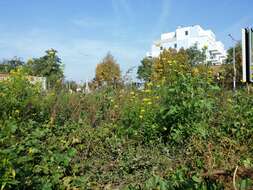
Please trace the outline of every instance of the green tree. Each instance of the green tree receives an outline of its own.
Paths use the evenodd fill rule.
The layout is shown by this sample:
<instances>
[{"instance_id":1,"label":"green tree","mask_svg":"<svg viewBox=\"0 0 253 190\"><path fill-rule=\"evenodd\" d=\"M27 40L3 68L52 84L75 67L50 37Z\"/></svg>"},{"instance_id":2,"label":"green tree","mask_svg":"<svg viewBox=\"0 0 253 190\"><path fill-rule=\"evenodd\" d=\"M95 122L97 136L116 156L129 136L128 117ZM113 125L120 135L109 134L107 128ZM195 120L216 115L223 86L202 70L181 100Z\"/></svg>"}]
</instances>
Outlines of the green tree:
<instances>
[{"instance_id":1,"label":"green tree","mask_svg":"<svg viewBox=\"0 0 253 190\"><path fill-rule=\"evenodd\" d=\"M62 81L64 77L63 70L63 65L60 58L58 57L57 52L57 51L53 49L50 49L46 51L46 55L42 57L33 59L28 61L27 64L28 69L31 75L45 77L47 78L47 84L49 88L53 88L61 84Z\"/></svg>"},{"instance_id":2,"label":"green tree","mask_svg":"<svg viewBox=\"0 0 253 190\"><path fill-rule=\"evenodd\" d=\"M151 80L152 69L154 62L154 58L150 58L146 57L141 61L141 65L138 68L137 74L138 79L142 80L146 82Z\"/></svg>"},{"instance_id":3,"label":"green tree","mask_svg":"<svg viewBox=\"0 0 253 190\"><path fill-rule=\"evenodd\" d=\"M16 69L16 68L24 65L24 63L20 58L16 57L13 58L8 60L3 60L0 64L0 72L3 73L9 73L11 70Z\"/></svg>"},{"instance_id":4,"label":"green tree","mask_svg":"<svg viewBox=\"0 0 253 190\"><path fill-rule=\"evenodd\" d=\"M101 63L98 64L96 68L96 73L95 80L99 87L100 86L105 84L106 85L113 85L118 84L121 78L120 66L119 66L113 56L109 53L108 53L101 62Z\"/></svg>"},{"instance_id":5,"label":"green tree","mask_svg":"<svg viewBox=\"0 0 253 190\"><path fill-rule=\"evenodd\" d=\"M188 61L190 65L195 66L193 65L203 64L206 60L206 50L207 48L205 47L201 49L203 50L199 50L197 47L197 44L195 44L195 45L187 49L186 48L186 52L188 56Z\"/></svg>"},{"instance_id":6,"label":"green tree","mask_svg":"<svg viewBox=\"0 0 253 190\"><path fill-rule=\"evenodd\" d=\"M78 85L75 81L69 80L71 81L66 81L64 84L65 88L69 90L76 91L78 87Z\"/></svg>"}]
</instances>

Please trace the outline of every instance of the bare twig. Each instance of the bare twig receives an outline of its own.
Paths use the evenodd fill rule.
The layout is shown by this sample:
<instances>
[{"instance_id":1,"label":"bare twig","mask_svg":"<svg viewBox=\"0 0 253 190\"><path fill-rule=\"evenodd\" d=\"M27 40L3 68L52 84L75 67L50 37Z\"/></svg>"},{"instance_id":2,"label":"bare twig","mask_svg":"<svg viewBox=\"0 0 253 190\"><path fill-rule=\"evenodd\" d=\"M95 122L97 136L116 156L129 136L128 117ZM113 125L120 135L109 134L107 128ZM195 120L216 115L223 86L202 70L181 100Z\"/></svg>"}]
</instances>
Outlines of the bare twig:
<instances>
[{"instance_id":1,"label":"bare twig","mask_svg":"<svg viewBox=\"0 0 253 190\"><path fill-rule=\"evenodd\" d=\"M236 175L238 168L238 167L237 165L233 175L233 182L234 190L237 190L236 183Z\"/></svg>"},{"instance_id":2,"label":"bare twig","mask_svg":"<svg viewBox=\"0 0 253 190\"><path fill-rule=\"evenodd\" d=\"M229 172L224 170L215 170L211 172L212 173L207 172L202 175L203 177L207 177L214 176L222 175L226 176L229 175Z\"/></svg>"}]
</instances>

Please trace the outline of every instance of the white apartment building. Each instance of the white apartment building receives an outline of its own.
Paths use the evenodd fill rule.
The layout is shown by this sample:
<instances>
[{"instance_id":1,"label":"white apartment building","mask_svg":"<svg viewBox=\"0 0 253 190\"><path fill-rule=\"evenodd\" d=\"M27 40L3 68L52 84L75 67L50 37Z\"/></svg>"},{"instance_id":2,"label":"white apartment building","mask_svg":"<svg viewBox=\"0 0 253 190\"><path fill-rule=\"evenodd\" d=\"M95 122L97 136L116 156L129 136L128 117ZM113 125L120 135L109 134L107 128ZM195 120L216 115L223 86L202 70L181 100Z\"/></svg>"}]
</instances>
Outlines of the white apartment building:
<instances>
[{"instance_id":1,"label":"white apartment building","mask_svg":"<svg viewBox=\"0 0 253 190\"><path fill-rule=\"evenodd\" d=\"M178 27L175 32L165 33L161 35L161 39L157 41L156 40L152 46L151 51L152 52L147 53L148 58L149 57L158 57L160 54L164 49L173 48L178 50L182 48L187 49L195 45L196 45L199 50L203 50L201 49L205 47L207 48L206 54L207 52L207 61L209 61L214 65L222 64L226 57L226 51L222 42L218 41L216 41L216 37L214 33L210 30L204 30L201 26L197 25L194 26L184 27Z\"/></svg>"}]
</instances>

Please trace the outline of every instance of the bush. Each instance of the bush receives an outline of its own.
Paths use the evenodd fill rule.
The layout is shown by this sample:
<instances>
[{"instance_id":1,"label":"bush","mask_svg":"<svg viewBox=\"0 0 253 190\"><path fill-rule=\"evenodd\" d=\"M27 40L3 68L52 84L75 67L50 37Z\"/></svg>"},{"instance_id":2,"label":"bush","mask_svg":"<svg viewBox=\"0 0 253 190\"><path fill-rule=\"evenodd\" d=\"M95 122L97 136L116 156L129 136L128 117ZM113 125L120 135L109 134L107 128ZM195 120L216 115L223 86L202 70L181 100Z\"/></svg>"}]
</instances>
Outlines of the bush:
<instances>
[{"instance_id":1,"label":"bush","mask_svg":"<svg viewBox=\"0 0 253 190\"><path fill-rule=\"evenodd\" d=\"M157 118L156 120L159 125L159 130L167 142L175 142L175 144L185 144L192 135L205 135L207 129L205 123L209 123L209 117L205 117L208 115L211 115L214 110L215 98L213 98L219 89L218 87L207 82L203 81L204 79L198 76L194 77L189 74L179 76L177 81L168 86L164 86L161 91L161 104L159 113L157 114Z\"/></svg>"},{"instance_id":2,"label":"bush","mask_svg":"<svg viewBox=\"0 0 253 190\"><path fill-rule=\"evenodd\" d=\"M25 72L21 68L16 71L12 71L10 75L6 80L0 81L0 108L1 106L0 114L0 118L2 121L7 120L11 118L21 121L30 120L28 119L36 120L40 118L41 120L45 119L44 113L41 106L42 98L42 92L39 84L34 85L30 83Z\"/></svg>"},{"instance_id":3,"label":"bush","mask_svg":"<svg viewBox=\"0 0 253 190\"><path fill-rule=\"evenodd\" d=\"M176 189L231 189L233 185L233 178L235 167L239 168L236 174L236 184L239 189L250 189L252 185L253 161L252 100L252 96L242 89L235 93L218 87L214 82L207 67L194 68L194 72L185 67L179 72L180 67L175 65L177 70L168 69L173 78L166 77L159 80L146 83L142 90L129 86L114 88L104 86L89 94L48 91L41 92L39 86L30 84L21 70L12 73L8 80L0 82L0 114L0 189Z\"/></svg>"}]
</instances>

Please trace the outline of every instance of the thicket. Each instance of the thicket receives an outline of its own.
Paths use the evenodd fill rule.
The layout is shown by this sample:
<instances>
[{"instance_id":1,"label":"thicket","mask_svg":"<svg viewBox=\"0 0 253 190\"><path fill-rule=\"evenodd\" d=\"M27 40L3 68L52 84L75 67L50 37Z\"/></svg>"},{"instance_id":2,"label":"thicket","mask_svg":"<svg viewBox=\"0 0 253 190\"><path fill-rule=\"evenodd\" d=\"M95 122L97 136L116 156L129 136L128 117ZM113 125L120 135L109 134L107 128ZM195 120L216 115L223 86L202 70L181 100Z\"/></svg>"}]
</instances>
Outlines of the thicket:
<instances>
[{"instance_id":1,"label":"thicket","mask_svg":"<svg viewBox=\"0 0 253 190\"><path fill-rule=\"evenodd\" d=\"M183 64L177 64L176 60L167 59L165 54L156 65L154 73L154 79L147 81L141 90L132 85L110 86L103 86L88 94L78 93L70 93L64 90L41 92L39 85L32 85L27 80L25 71L21 69L12 72L8 79L0 82L0 189L126 189L130 190L145 189L204 189L238 189L243 190L252 189L253 185L253 95L243 88L235 92L223 88L215 81L211 69L206 65L194 66Z\"/></svg>"}]
</instances>

